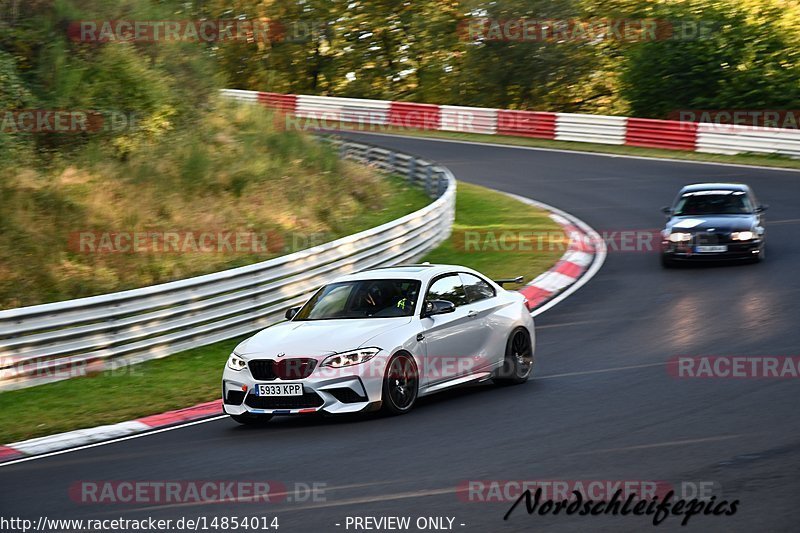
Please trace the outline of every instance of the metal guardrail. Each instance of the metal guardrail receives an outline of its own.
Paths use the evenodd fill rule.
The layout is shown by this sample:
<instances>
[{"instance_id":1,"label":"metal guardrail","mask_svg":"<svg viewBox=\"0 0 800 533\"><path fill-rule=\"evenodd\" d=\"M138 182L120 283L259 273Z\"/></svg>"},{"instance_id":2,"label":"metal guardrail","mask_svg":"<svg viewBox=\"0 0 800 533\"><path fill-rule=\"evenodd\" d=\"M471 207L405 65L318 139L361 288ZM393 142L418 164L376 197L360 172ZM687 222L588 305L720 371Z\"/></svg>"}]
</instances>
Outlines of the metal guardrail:
<instances>
[{"instance_id":1,"label":"metal guardrail","mask_svg":"<svg viewBox=\"0 0 800 533\"><path fill-rule=\"evenodd\" d=\"M315 289L341 275L375 267L410 261L435 247L450 235L455 211L455 181L450 171L429 161L371 146L324 137L345 158L373 166L378 169L403 176L412 184L422 186L435 200L425 208L383 225L312 248L244 267L143 288L86 298L0 311L0 390L16 389L69 378L94 369L105 369L165 357L177 352L250 333L282 320L285 309L304 302Z\"/></svg>"}]
</instances>

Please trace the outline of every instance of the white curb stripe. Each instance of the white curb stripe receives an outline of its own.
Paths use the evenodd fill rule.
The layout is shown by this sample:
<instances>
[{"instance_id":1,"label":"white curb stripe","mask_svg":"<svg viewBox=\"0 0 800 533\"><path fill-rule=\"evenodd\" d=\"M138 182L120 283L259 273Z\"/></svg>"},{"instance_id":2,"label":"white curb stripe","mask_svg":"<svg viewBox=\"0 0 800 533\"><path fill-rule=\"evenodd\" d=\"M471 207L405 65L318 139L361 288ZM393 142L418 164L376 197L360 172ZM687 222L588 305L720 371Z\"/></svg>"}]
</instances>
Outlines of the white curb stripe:
<instances>
[{"instance_id":1,"label":"white curb stripe","mask_svg":"<svg viewBox=\"0 0 800 533\"><path fill-rule=\"evenodd\" d=\"M577 278L575 278L556 272L550 272L534 280L532 285L551 292L557 292L569 285L575 282Z\"/></svg>"},{"instance_id":2,"label":"white curb stripe","mask_svg":"<svg viewBox=\"0 0 800 533\"><path fill-rule=\"evenodd\" d=\"M41 454L74 446L87 444L115 438L151 429L148 425L136 421L129 421L120 423L73 431L12 443L7 446L28 455Z\"/></svg>"},{"instance_id":3,"label":"white curb stripe","mask_svg":"<svg viewBox=\"0 0 800 533\"><path fill-rule=\"evenodd\" d=\"M567 261L578 265L584 269L588 267L592 262L594 258L594 255L587 252L575 250L570 250L562 257L562 261Z\"/></svg>"}]
</instances>

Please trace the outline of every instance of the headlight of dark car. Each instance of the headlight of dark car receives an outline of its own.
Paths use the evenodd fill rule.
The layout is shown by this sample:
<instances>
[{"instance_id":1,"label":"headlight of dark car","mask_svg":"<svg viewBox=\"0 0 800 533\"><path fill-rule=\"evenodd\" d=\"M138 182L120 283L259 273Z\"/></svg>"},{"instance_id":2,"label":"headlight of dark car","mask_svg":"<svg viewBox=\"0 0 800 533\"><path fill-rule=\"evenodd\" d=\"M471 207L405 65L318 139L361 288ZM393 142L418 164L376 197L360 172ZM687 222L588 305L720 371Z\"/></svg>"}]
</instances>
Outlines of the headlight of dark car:
<instances>
[{"instance_id":1,"label":"headlight of dark car","mask_svg":"<svg viewBox=\"0 0 800 533\"><path fill-rule=\"evenodd\" d=\"M669 235L669 242L685 242L690 241L692 237L692 233L680 232L674 232Z\"/></svg>"},{"instance_id":2,"label":"headlight of dark car","mask_svg":"<svg viewBox=\"0 0 800 533\"><path fill-rule=\"evenodd\" d=\"M757 236L753 231L745 231L733 232L731 235L731 239L737 241L748 241L753 239Z\"/></svg>"}]
</instances>

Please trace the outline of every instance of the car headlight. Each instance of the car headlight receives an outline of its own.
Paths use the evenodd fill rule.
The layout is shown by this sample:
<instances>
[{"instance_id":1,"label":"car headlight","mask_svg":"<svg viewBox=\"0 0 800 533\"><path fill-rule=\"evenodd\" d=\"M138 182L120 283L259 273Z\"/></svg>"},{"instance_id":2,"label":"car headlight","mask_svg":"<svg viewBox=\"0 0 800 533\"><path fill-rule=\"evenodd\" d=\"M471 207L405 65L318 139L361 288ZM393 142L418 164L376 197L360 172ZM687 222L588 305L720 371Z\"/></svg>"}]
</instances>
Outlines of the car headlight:
<instances>
[{"instance_id":1,"label":"car headlight","mask_svg":"<svg viewBox=\"0 0 800 533\"><path fill-rule=\"evenodd\" d=\"M674 232L669 235L669 240L672 242L681 242L690 241L693 235L690 233Z\"/></svg>"},{"instance_id":2,"label":"car headlight","mask_svg":"<svg viewBox=\"0 0 800 533\"><path fill-rule=\"evenodd\" d=\"M247 362L243 359L239 357L235 354L231 354L228 360L227 364L228 368L236 371L240 371L247 367Z\"/></svg>"},{"instance_id":3,"label":"car headlight","mask_svg":"<svg viewBox=\"0 0 800 533\"><path fill-rule=\"evenodd\" d=\"M731 239L734 240L744 241L751 240L755 237L754 233L751 231L743 231L739 232L733 232L731 235Z\"/></svg>"},{"instance_id":4,"label":"car headlight","mask_svg":"<svg viewBox=\"0 0 800 533\"><path fill-rule=\"evenodd\" d=\"M323 360L321 366L325 367L338 368L359 364L366 362L373 358L380 350L380 348L365 348L344 352L332 355Z\"/></svg>"}]
</instances>

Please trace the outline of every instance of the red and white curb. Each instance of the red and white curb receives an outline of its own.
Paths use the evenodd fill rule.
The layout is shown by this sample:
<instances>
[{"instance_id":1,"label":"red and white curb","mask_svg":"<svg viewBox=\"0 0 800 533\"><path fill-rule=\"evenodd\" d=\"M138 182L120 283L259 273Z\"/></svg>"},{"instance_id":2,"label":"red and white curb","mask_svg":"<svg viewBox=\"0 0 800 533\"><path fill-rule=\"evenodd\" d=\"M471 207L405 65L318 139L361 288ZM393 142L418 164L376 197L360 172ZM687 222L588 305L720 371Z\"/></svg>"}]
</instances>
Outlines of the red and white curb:
<instances>
[{"instance_id":1,"label":"red and white curb","mask_svg":"<svg viewBox=\"0 0 800 533\"><path fill-rule=\"evenodd\" d=\"M552 219L561 226L569 239L568 249L554 267L536 278L520 291L528 300L528 306L533 316L540 314L567 297L588 281L598 271L606 257L605 243L593 229L577 218L552 206L520 196L505 193L511 197L526 204L549 211ZM61 433L0 446L0 463L8 464L29 458L88 446L196 421L223 414L222 400L216 400L189 407L119 423Z\"/></svg>"},{"instance_id":2,"label":"red and white curb","mask_svg":"<svg viewBox=\"0 0 800 533\"><path fill-rule=\"evenodd\" d=\"M549 211L551 219L561 226L569 241L567 250L554 267L536 278L520 291L527 299L527 303L532 315L536 316L551 308L574 292L593 277L603 264L607 253L605 243L598 233L584 222L570 214L546 204L520 196L506 193L509 196L523 203Z\"/></svg>"},{"instance_id":3,"label":"red and white curb","mask_svg":"<svg viewBox=\"0 0 800 533\"><path fill-rule=\"evenodd\" d=\"M9 444L4 446L0 444L0 463L12 461L31 456L36 456L110 440L163 428L174 425L203 419L210 416L222 414L222 400L216 400L186 408L144 417L134 420L91 428L71 431Z\"/></svg>"}]
</instances>

